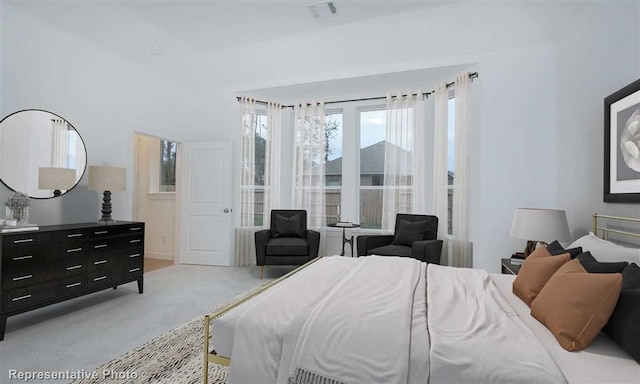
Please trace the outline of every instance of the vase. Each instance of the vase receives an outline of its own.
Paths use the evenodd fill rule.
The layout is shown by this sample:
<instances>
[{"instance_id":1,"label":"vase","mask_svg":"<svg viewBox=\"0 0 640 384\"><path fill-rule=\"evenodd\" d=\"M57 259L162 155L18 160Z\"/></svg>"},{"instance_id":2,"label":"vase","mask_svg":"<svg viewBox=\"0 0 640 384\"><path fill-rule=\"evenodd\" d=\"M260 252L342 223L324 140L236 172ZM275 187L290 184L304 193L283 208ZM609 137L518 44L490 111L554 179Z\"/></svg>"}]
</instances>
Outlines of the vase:
<instances>
[{"instance_id":1,"label":"vase","mask_svg":"<svg viewBox=\"0 0 640 384\"><path fill-rule=\"evenodd\" d=\"M28 223L29 206L21 209L13 209L9 207L6 207L6 219L14 219L17 221L17 225L23 225Z\"/></svg>"}]
</instances>

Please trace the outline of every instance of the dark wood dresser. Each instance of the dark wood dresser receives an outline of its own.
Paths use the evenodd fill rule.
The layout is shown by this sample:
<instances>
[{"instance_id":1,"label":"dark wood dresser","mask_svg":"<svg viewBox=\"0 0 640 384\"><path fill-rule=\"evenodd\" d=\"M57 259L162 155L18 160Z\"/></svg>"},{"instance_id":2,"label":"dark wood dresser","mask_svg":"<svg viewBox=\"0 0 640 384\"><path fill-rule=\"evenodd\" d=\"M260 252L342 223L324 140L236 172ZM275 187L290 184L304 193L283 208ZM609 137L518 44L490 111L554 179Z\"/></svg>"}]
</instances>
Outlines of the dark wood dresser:
<instances>
[{"instance_id":1,"label":"dark wood dresser","mask_svg":"<svg viewBox=\"0 0 640 384\"><path fill-rule=\"evenodd\" d=\"M139 294L143 294L144 238L145 223L137 222L117 222L109 224L88 223L48 226L42 226L36 231L4 233L0 236L1 245L0 250L0 340L4 339L7 317L91 293L131 282L137 281Z\"/></svg>"}]
</instances>

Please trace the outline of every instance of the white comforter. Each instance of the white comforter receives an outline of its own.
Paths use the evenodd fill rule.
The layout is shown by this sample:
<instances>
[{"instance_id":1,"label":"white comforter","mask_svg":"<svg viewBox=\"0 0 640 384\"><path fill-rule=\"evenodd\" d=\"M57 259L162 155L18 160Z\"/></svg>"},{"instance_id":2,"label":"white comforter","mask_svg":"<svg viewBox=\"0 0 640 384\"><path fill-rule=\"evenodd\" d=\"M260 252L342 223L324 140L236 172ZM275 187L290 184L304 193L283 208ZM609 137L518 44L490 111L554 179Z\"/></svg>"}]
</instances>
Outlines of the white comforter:
<instances>
[{"instance_id":1,"label":"white comforter","mask_svg":"<svg viewBox=\"0 0 640 384\"><path fill-rule=\"evenodd\" d=\"M227 383L413 383L514 381L521 382L564 382L564 378L550 356L503 299L486 272L429 265L405 258L371 256L363 258L326 257L215 321L212 332L213 346L220 354L232 358Z\"/></svg>"}]
</instances>

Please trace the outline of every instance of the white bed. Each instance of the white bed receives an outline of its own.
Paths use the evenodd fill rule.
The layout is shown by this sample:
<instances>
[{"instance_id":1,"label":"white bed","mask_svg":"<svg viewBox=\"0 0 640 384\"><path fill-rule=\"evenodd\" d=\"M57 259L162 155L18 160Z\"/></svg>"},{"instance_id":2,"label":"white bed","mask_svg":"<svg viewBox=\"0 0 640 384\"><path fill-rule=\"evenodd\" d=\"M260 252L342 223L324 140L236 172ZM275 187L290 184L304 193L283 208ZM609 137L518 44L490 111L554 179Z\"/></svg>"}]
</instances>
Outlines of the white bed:
<instances>
[{"instance_id":1,"label":"white bed","mask_svg":"<svg viewBox=\"0 0 640 384\"><path fill-rule=\"evenodd\" d=\"M640 365L602 333L584 351L568 352L563 349L549 330L530 315L530 308L512 293L513 275L487 274L483 270L462 269L424 264L412 259L376 256L356 259L332 256L321 258L248 301L226 308L223 316L214 315L205 319L205 340L209 340L209 324L212 318L211 343L205 342L205 383L208 362L230 364L228 383L368 383L513 382L640 383Z\"/></svg>"}]
</instances>

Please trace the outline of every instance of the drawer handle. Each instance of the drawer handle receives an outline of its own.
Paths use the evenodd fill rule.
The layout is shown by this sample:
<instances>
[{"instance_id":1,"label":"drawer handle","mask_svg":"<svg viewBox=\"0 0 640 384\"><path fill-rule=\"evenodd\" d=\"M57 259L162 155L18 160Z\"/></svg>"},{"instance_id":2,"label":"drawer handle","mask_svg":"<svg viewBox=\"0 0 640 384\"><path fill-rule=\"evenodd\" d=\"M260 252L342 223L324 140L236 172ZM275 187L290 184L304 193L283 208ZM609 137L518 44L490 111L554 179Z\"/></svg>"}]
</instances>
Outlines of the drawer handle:
<instances>
[{"instance_id":1,"label":"drawer handle","mask_svg":"<svg viewBox=\"0 0 640 384\"><path fill-rule=\"evenodd\" d=\"M141 239L133 239L135 240L130 240L130 243L137 243L141 241Z\"/></svg>"},{"instance_id":2,"label":"drawer handle","mask_svg":"<svg viewBox=\"0 0 640 384\"><path fill-rule=\"evenodd\" d=\"M132 273L140 270L140 268L133 268L135 269L130 269L129 272Z\"/></svg>"},{"instance_id":3,"label":"drawer handle","mask_svg":"<svg viewBox=\"0 0 640 384\"><path fill-rule=\"evenodd\" d=\"M27 299L32 297L32 295L28 294L29 295L19 296L21 297L12 298L11 302L12 301L13 302L21 300Z\"/></svg>"},{"instance_id":4,"label":"drawer handle","mask_svg":"<svg viewBox=\"0 0 640 384\"><path fill-rule=\"evenodd\" d=\"M32 275L27 275L23 276L12 278L13 281L18 281L32 278L34 276Z\"/></svg>"},{"instance_id":5,"label":"drawer handle","mask_svg":"<svg viewBox=\"0 0 640 384\"><path fill-rule=\"evenodd\" d=\"M78 233L74 234L68 234L67 237L70 238L77 237L81 237L84 235L81 233Z\"/></svg>"},{"instance_id":6,"label":"drawer handle","mask_svg":"<svg viewBox=\"0 0 640 384\"><path fill-rule=\"evenodd\" d=\"M95 281L99 281L105 279L106 279L107 276L102 276L100 277L95 278L93 279L94 283Z\"/></svg>"},{"instance_id":7,"label":"drawer handle","mask_svg":"<svg viewBox=\"0 0 640 384\"><path fill-rule=\"evenodd\" d=\"M71 249L66 250L67 253L78 252L78 251L82 251L83 248L79 247L81 248L77 248Z\"/></svg>"},{"instance_id":8,"label":"drawer handle","mask_svg":"<svg viewBox=\"0 0 640 384\"><path fill-rule=\"evenodd\" d=\"M79 269L77 268L82 268L82 265L74 265L76 266L71 266L66 268L67 271L72 270Z\"/></svg>"},{"instance_id":9,"label":"drawer handle","mask_svg":"<svg viewBox=\"0 0 640 384\"><path fill-rule=\"evenodd\" d=\"M94 249L104 248L108 246L108 244L100 244L102 245L98 245L94 246Z\"/></svg>"},{"instance_id":10,"label":"drawer handle","mask_svg":"<svg viewBox=\"0 0 640 384\"><path fill-rule=\"evenodd\" d=\"M74 287L79 286L83 283L79 282L76 282L78 283L68 284L67 283L66 288L70 288Z\"/></svg>"},{"instance_id":11,"label":"drawer handle","mask_svg":"<svg viewBox=\"0 0 640 384\"><path fill-rule=\"evenodd\" d=\"M141 230L141 227L133 227L129 229L132 231L136 231Z\"/></svg>"},{"instance_id":12,"label":"drawer handle","mask_svg":"<svg viewBox=\"0 0 640 384\"><path fill-rule=\"evenodd\" d=\"M98 265L102 264L107 263L107 260L102 260L94 262L94 265Z\"/></svg>"},{"instance_id":13,"label":"drawer handle","mask_svg":"<svg viewBox=\"0 0 640 384\"><path fill-rule=\"evenodd\" d=\"M28 256L15 257L14 256L13 261L16 261L28 259L32 259L34 257L31 255L26 255Z\"/></svg>"},{"instance_id":14,"label":"drawer handle","mask_svg":"<svg viewBox=\"0 0 640 384\"><path fill-rule=\"evenodd\" d=\"M140 253L136 253L136 254L129 255L129 258L139 257L141 255Z\"/></svg>"},{"instance_id":15,"label":"drawer handle","mask_svg":"<svg viewBox=\"0 0 640 384\"><path fill-rule=\"evenodd\" d=\"M30 242L32 242L35 240L32 238L28 239L14 240L13 242L14 244Z\"/></svg>"},{"instance_id":16,"label":"drawer handle","mask_svg":"<svg viewBox=\"0 0 640 384\"><path fill-rule=\"evenodd\" d=\"M95 231L94 234L97 235L103 234L107 234L109 232L106 230L102 231Z\"/></svg>"}]
</instances>

